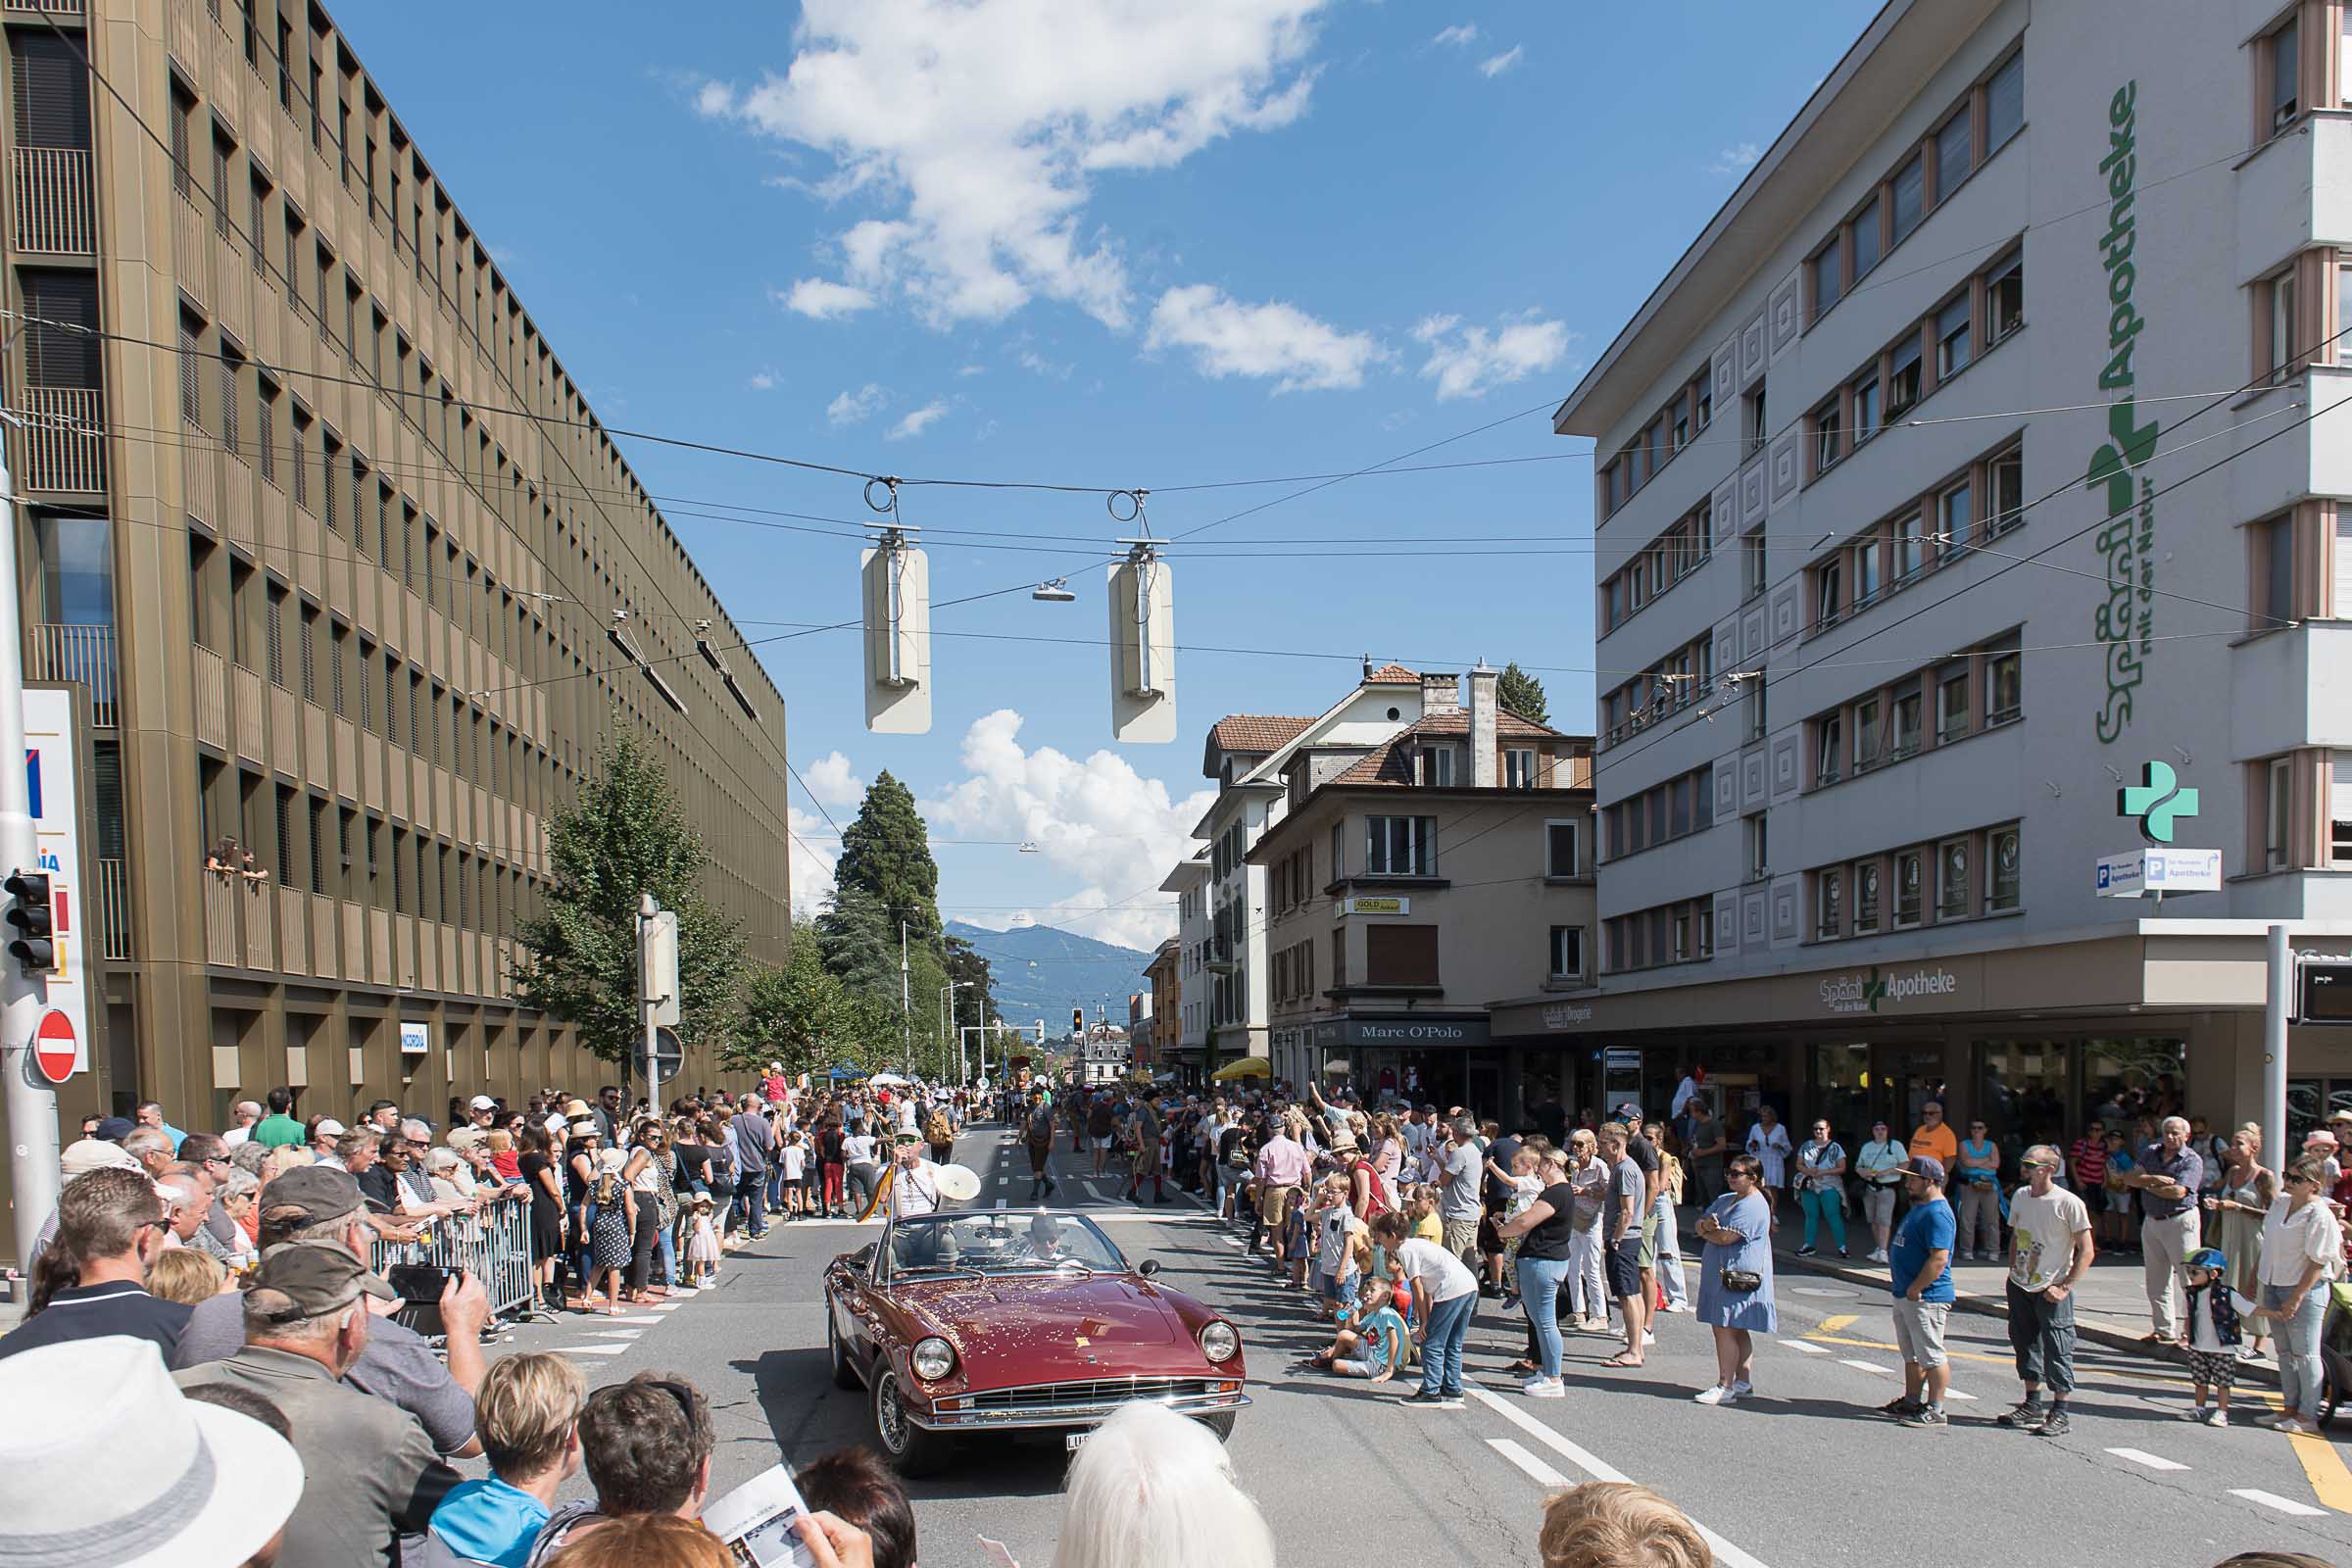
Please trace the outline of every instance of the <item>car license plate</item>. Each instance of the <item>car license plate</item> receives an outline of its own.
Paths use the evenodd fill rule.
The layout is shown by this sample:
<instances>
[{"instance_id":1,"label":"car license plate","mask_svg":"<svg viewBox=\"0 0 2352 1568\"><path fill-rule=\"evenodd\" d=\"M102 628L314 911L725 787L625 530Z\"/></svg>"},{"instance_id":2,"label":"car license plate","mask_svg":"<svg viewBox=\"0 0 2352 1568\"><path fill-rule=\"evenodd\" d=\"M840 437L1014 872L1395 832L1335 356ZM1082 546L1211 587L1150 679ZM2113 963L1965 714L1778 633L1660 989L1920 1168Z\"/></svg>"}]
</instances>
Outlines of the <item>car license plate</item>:
<instances>
[{"instance_id":1,"label":"car license plate","mask_svg":"<svg viewBox=\"0 0 2352 1568\"><path fill-rule=\"evenodd\" d=\"M1084 1445L1092 1434L1091 1432L1074 1432L1066 1435L1065 1440L1065 1451L1076 1451Z\"/></svg>"}]
</instances>

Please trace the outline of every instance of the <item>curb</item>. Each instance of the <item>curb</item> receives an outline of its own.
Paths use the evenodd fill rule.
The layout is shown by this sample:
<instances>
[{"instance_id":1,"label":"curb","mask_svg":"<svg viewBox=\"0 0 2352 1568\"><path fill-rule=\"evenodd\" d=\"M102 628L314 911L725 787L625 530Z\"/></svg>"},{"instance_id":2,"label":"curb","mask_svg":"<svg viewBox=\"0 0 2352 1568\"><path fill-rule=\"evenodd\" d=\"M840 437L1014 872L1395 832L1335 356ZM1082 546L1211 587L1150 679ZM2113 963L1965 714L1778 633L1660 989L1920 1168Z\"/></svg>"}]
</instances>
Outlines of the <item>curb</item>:
<instances>
[{"instance_id":1,"label":"curb","mask_svg":"<svg viewBox=\"0 0 2352 1568\"><path fill-rule=\"evenodd\" d=\"M1892 1296L1889 1281L1883 1269L1854 1268L1849 1261L1798 1257L1791 1253L1775 1253L1775 1273L1786 1270L1827 1276L1849 1284L1876 1288ZM2173 1366L2185 1366L2185 1355L2170 1353L2153 1354L2134 1335L2077 1323L2077 1338L2110 1348L2133 1352L2145 1360ZM1998 1297L1956 1289L1954 1308L2006 1321L2009 1314L2005 1296ZM2237 1381L2277 1387L2280 1378L2275 1361L2242 1360L2237 1363Z\"/></svg>"}]
</instances>

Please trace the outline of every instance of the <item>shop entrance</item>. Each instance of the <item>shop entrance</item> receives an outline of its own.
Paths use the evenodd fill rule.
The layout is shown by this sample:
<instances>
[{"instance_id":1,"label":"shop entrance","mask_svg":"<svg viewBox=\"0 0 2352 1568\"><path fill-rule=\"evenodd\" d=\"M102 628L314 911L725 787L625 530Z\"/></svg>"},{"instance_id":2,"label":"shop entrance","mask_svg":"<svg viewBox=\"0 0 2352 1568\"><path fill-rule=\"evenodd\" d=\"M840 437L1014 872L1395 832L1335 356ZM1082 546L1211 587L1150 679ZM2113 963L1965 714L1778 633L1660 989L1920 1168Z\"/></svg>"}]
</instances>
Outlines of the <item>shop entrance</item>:
<instances>
[{"instance_id":1,"label":"shop entrance","mask_svg":"<svg viewBox=\"0 0 2352 1568\"><path fill-rule=\"evenodd\" d=\"M2352 1078L2290 1078L2287 1087L2286 1107L2290 1150L2299 1152L2308 1134L2324 1125L2327 1117L2334 1111L2352 1108Z\"/></svg>"}]
</instances>

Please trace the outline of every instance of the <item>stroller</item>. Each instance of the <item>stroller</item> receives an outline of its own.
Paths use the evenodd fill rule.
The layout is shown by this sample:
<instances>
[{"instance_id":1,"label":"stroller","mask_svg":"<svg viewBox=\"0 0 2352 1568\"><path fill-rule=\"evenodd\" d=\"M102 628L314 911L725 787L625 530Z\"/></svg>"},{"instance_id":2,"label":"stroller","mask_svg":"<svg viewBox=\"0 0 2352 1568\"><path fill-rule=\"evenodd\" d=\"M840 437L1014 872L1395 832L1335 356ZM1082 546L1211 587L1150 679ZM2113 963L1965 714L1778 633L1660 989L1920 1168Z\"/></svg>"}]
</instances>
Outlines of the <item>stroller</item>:
<instances>
[{"instance_id":1,"label":"stroller","mask_svg":"<svg viewBox=\"0 0 2352 1568\"><path fill-rule=\"evenodd\" d=\"M2319 1419L2323 1428L2330 1423L2339 1406L2352 1400L2352 1283L2340 1282L2328 1285L2328 1298L2319 1341L2325 1389Z\"/></svg>"}]
</instances>

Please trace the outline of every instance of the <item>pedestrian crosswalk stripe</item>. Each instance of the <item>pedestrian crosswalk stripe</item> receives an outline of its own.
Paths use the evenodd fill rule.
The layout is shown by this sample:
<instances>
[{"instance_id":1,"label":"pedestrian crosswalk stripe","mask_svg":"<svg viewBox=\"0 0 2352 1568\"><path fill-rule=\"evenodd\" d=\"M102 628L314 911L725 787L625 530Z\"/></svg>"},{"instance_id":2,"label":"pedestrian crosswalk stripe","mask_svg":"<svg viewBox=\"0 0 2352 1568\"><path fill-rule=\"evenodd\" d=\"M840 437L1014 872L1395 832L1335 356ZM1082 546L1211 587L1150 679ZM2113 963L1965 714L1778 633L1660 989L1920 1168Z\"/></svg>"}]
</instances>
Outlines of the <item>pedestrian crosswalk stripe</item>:
<instances>
[{"instance_id":1,"label":"pedestrian crosswalk stripe","mask_svg":"<svg viewBox=\"0 0 2352 1568\"><path fill-rule=\"evenodd\" d=\"M612 1340L632 1341L641 1337L645 1330L641 1329L630 1329L626 1330L608 1330L596 1332L593 1337L602 1340Z\"/></svg>"},{"instance_id":2,"label":"pedestrian crosswalk stripe","mask_svg":"<svg viewBox=\"0 0 2352 1568\"><path fill-rule=\"evenodd\" d=\"M2185 1471L2190 1467L2136 1448L2127 1447L2109 1447L2105 1451L2112 1455L2154 1470L2170 1472Z\"/></svg>"},{"instance_id":3,"label":"pedestrian crosswalk stripe","mask_svg":"<svg viewBox=\"0 0 2352 1568\"><path fill-rule=\"evenodd\" d=\"M1507 1439L1488 1439L1489 1446L1539 1484L1546 1486L1564 1486L1568 1484L1568 1478L1540 1459L1514 1441Z\"/></svg>"},{"instance_id":4,"label":"pedestrian crosswalk stripe","mask_svg":"<svg viewBox=\"0 0 2352 1568\"><path fill-rule=\"evenodd\" d=\"M2285 1514L2297 1517L2323 1517L2327 1510L2283 1497L2259 1489L2230 1489L2230 1494L2269 1507Z\"/></svg>"},{"instance_id":5,"label":"pedestrian crosswalk stripe","mask_svg":"<svg viewBox=\"0 0 2352 1568\"><path fill-rule=\"evenodd\" d=\"M563 1353L577 1355L616 1355L624 1352L634 1347L624 1344L597 1344L563 1348Z\"/></svg>"},{"instance_id":6,"label":"pedestrian crosswalk stripe","mask_svg":"<svg viewBox=\"0 0 2352 1568\"><path fill-rule=\"evenodd\" d=\"M1889 1369L1876 1363L1856 1358L1840 1358L1840 1363L1871 1373L1884 1376L1893 1376Z\"/></svg>"},{"instance_id":7,"label":"pedestrian crosswalk stripe","mask_svg":"<svg viewBox=\"0 0 2352 1568\"><path fill-rule=\"evenodd\" d=\"M1473 1386L1466 1392L1531 1437L1564 1456L1596 1481L1626 1483L1630 1478L1551 1428L1485 1389ZM1709 1544L1720 1568L1766 1568L1758 1559L1727 1541L1698 1521L1691 1521Z\"/></svg>"},{"instance_id":8,"label":"pedestrian crosswalk stripe","mask_svg":"<svg viewBox=\"0 0 2352 1568\"><path fill-rule=\"evenodd\" d=\"M603 1321L608 1324L657 1324L662 1321L661 1316L649 1314L640 1315L615 1315L603 1317Z\"/></svg>"},{"instance_id":9,"label":"pedestrian crosswalk stripe","mask_svg":"<svg viewBox=\"0 0 2352 1568\"><path fill-rule=\"evenodd\" d=\"M1832 1353L1823 1347L1809 1344L1801 1340L1788 1339L1775 1342L1788 1348L1805 1353L1819 1355L1826 1355Z\"/></svg>"}]
</instances>

